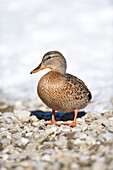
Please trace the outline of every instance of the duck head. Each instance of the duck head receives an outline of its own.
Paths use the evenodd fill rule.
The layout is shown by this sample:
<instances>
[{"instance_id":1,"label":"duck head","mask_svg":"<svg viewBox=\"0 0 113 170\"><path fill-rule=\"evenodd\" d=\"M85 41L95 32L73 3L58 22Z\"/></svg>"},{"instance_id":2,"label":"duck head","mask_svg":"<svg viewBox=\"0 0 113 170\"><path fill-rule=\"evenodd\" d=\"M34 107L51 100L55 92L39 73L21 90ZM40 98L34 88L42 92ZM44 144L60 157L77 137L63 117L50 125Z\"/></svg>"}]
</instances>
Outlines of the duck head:
<instances>
[{"instance_id":1,"label":"duck head","mask_svg":"<svg viewBox=\"0 0 113 170\"><path fill-rule=\"evenodd\" d=\"M66 72L66 61L64 57L60 52L56 51L51 51L47 53L43 56L42 61L37 68L35 68L32 72L31 70L30 74L35 73L46 68L49 68L53 71L60 72L58 73L65 74Z\"/></svg>"}]
</instances>

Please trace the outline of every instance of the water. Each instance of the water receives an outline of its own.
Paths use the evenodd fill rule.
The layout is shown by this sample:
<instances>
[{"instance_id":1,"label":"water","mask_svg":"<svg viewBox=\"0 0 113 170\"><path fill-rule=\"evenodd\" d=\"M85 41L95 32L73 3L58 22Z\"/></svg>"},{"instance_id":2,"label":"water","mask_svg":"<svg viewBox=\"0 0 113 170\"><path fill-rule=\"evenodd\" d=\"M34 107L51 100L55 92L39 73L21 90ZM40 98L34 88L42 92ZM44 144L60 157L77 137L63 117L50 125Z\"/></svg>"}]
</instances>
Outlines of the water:
<instances>
[{"instance_id":1,"label":"water","mask_svg":"<svg viewBox=\"0 0 113 170\"><path fill-rule=\"evenodd\" d=\"M112 0L76 0L78 1L70 0L55 1L49 0L34 1L28 0L1 0L0 11L1 16L0 23L0 71L0 89L4 95L13 100L27 98L31 98L37 97L36 91L36 87L39 80L48 70L44 70L36 74L30 75L29 72L40 64L42 57L45 53L51 50L58 50L67 58L67 72L76 76L82 79L92 92L93 100L99 101L108 100L113 96L113 5Z\"/></svg>"}]
</instances>

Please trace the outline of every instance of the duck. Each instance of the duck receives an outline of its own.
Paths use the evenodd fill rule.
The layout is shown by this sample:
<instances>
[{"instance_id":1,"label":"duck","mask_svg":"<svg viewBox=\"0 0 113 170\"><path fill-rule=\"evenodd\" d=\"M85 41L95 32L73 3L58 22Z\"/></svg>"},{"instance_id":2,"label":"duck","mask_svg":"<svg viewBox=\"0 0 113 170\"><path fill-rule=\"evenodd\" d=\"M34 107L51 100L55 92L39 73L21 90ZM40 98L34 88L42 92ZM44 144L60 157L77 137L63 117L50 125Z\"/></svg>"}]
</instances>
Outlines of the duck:
<instances>
[{"instance_id":1,"label":"duck","mask_svg":"<svg viewBox=\"0 0 113 170\"><path fill-rule=\"evenodd\" d=\"M57 123L55 119L55 111L65 112L69 112L74 111L74 119L72 123L65 122L61 124L67 125L72 127L76 127L76 121L79 108L80 109L82 109L86 107L92 98L92 95L88 88L82 80L73 75L66 73L67 63L65 57L58 51L48 51L43 57L41 62L38 67L37 67L29 73L31 74L36 73L46 68L50 68L52 70L48 72L39 80L39 82L37 88L37 92L40 98L43 102L45 104L50 108L52 109L52 120L51 122L47 122L43 123L46 125L50 124L54 124L59 126L60 124Z\"/></svg>"}]
</instances>

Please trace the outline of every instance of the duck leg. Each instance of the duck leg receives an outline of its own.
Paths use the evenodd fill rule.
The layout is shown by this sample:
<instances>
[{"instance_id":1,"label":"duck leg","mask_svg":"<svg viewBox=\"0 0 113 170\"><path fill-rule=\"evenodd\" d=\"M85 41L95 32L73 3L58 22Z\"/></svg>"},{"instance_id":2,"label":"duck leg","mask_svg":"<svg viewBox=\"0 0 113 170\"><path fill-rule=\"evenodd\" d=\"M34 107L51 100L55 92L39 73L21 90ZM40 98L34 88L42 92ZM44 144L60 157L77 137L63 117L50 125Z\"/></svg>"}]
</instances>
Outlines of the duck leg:
<instances>
[{"instance_id":1,"label":"duck leg","mask_svg":"<svg viewBox=\"0 0 113 170\"><path fill-rule=\"evenodd\" d=\"M67 125L72 127L76 127L76 120L78 112L78 109L76 109L75 108L74 113L75 114L73 122L71 123L65 122L61 124Z\"/></svg>"},{"instance_id":2,"label":"duck leg","mask_svg":"<svg viewBox=\"0 0 113 170\"><path fill-rule=\"evenodd\" d=\"M54 124L60 126L60 124L56 123L55 118L55 110L52 110L52 121L51 122L47 122L43 124L45 125Z\"/></svg>"}]
</instances>

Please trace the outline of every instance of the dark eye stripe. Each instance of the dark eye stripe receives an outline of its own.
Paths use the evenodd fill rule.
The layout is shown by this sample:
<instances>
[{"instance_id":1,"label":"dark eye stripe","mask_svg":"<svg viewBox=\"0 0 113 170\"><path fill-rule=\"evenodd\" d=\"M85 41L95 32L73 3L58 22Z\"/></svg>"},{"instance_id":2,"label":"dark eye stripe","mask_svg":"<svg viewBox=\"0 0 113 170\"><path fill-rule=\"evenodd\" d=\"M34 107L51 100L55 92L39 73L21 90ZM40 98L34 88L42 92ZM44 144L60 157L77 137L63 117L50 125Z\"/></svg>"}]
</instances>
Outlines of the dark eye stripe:
<instances>
[{"instance_id":1,"label":"dark eye stripe","mask_svg":"<svg viewBox=\"0 0 113 170\"><path fill-rule=\"evenodd\" d=\"M47 58L43 58L43 61L46 61L52 58L53 57L48 56Z\"/></svg>"},{"instance_id":2,"label":"dark eye stripe","mask_svg":"<svg viewBox=\"0 0 113 170\"><path fill-rule=\"evenodd\" d=\"M46 61L52 58L58 57L60 56L48 56L47 58L43 58L43 61Z\"/></svg>"}]
</instances>

